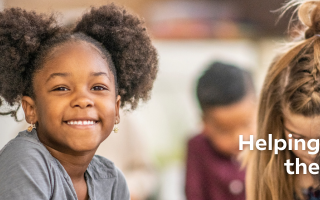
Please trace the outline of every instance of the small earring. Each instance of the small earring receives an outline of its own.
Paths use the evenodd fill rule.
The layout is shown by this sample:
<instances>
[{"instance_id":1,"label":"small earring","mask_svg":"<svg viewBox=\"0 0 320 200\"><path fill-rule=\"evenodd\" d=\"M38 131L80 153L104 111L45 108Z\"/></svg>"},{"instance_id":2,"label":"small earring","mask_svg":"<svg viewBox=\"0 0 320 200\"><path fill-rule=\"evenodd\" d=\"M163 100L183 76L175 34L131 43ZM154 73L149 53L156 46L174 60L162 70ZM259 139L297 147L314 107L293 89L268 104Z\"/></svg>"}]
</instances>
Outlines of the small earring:
<instances>
[{"instance_id":1,"label":"small earring","mask_svg":"<svg viewBox=\"0 0 320 200\"><path fill-rule=\"evenodd\" d=\"M117 119L113 129L113 132L118 133L119 129L117 123L118 125Z\"/></svg>"},{"instance_id":2,"label":"small earring","mask_svg":"<svg viewBox=\"0 0 320 200\"><path fill-rule=\"evenodd\" d=\"M31 123L29 127L27 129L28 132L32 132L33 129L37 129L36 128L35 124Z\"/></svg>"}]
</instances>

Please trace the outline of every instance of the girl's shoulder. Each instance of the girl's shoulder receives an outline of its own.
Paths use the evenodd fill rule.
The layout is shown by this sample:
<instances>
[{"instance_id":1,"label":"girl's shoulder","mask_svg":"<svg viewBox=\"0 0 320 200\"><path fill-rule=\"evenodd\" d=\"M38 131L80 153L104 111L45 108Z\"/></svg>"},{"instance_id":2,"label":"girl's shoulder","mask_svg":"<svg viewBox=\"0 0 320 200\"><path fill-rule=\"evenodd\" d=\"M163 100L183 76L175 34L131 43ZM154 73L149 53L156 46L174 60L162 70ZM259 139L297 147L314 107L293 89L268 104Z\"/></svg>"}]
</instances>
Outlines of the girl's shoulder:
<instances>
[{"instance_id":1,"label":"girl's shoulder","mask_svg":"<svg viewBox=\"0 0 320 200\"><path fill-rule=\"evenodd\" d=\"M6 176L6 172L9 173L18 173L18 171L31 173L40 168L48 173L50 173L52 165L54 161L53 157L39 140L37 134L35 130L31 132L23 131L18 134L15 138L7 143L0 151L0 181L2 175Z\"/></svg>"},{"instance_id":2,"label":"girl's shoulder","mask_svg":"<svg viewBox=\"0 0 320 200\"><path fill-rule=\"evenodd\" d=\"M51 192L52 174L52 157L50 154L40 142L37 137L35 130L30 133L24 131L19 133L17 137L12 140L4 147L0 151L0 196L5 198L3 199L19 199L23 198L26 199L30 198L37 199L49 199ZM11 189L15 187L15 191Z\"/></svg>"},{"instance_id":3,"label":"girl's shoulder","mask_svg":"<svg viewBox=\"0 0 320 200\"><path fill-rule=\"evenodd\" d=\"M320 200L320 191L319 189L315 189L311 187L310 187L307 189L302 190L303 199L306 200ZM297 194L294 194L294 200L301 200L301 198L299 198Z\"/></svg>"},{"instance_id":4,"label":"girl's shoulder","mask_svg":"<svg viewBox=\"0 0 320 200\"><path fill-rule=\"evenodd\" d=\"M307 200L320 200L320 190L318 189L314 189L311 187L309 188L305 191L302 192L305 194Z\"/></svg>"},{"instance_id":5,"label":"girl's shoulder","mask_svg":"<svg viewBox=\"0 0 320 200\"><path fill-rule=\"evenodd\" d=\"M25 156L29 159L30 155L31 156L36 158L41 155L47 157L45 158L50 158L49 155L51 155L39 140L37 136L37 134L35 130L31 131L33 132L29 132L25 131L19 132L19 134L13 139L6 144L0 151L0 159L19 158L23 160L26 159ZM16 160L18 159L13 159Z\"/></svg>"},{"instance_id":6,"label":"girl's shoulder","mask_svg":"<svg viewBox=\"0 0 320 200\"><path fill-rule=\"evenodd\" d=\"M87 171L92 174L89 175L91 175L97 179L101 179L112 178L120 179L124 178L124 176L120 169L116 167L114 163L108 159L99 155L95 155L89 165Z\"/></svg>"},{"instance_id":7,"label":"girl's shoulder","mask_svg":"<svg viewBox=\"0 0 320 200\"><path fill-rule=\"evenodd\" d=\"M87 169L88 174L95 180L93 182L98 185L95 187L97 190L101 189L101 192L97 191L97 193L105 194L107 189L100 186L104 185L109 188L112 184L114 189L111 193L117 198L114 199L130 199L129 189L128 188L124 175L121 171L121 170L116 167L112 161L108 160L108 159L98 155L95 155L89 165Z\"/></svg>"}]
</instances>

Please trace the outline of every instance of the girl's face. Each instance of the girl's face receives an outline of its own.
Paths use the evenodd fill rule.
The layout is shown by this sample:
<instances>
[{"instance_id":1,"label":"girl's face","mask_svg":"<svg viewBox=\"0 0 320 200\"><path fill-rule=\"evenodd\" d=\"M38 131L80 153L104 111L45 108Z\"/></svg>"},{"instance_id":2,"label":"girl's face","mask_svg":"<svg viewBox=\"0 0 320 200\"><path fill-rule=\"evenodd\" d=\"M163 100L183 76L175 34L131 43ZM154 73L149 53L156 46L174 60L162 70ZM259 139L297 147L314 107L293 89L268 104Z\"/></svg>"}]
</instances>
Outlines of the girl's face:
<instances>
[{"instance_id":1,"label":"girl's face","mask_svg":"<svg viewBox=\"0 0 320 200\"><path fill-rule=\"evenodd\" d=\"M59 47L49 57L46 61L43 68L35 74L34 81L34 87L35 99L34 106L35 119L38 123L37 132L41 142L50 147L61 152L73 154L96 150L101 142L105 140L112 131L116 121L119 122L119 114L120 96L116 96L114 77L107 63L101 56L98 50L92 45L85 42L72 42Z\"/></svg>"},{"instance_id":2,"label":"girl's face","mask_svg":"<svg viewBox=\"0 0 320 200\"><path fill-rule=\"evenodd\" d=\"M302 162L307 164L308 165L311 163L315 162L315 158L317 154L309 154L308 151L313 152L315 151L313 150L309 150L307 144L310 139L319 139L320 137L320 116L312 117L306 117L302 115L300 115L294 114L287 109L286 109L284 113L284 128L285 136L288 143L288 139L292 139L292 148L293 148L292 152L300 159L300 163ZM298 150L295 150L295 144L294 139L301 139L305 140L306 148L305 150L302 150L302 144L300 141L298 144ZM312 147L315 147L315 143L313 141L312 143ZM289 137L289 134L293 135L291 136L293 137Z\"/></svg>"}]
</instances>

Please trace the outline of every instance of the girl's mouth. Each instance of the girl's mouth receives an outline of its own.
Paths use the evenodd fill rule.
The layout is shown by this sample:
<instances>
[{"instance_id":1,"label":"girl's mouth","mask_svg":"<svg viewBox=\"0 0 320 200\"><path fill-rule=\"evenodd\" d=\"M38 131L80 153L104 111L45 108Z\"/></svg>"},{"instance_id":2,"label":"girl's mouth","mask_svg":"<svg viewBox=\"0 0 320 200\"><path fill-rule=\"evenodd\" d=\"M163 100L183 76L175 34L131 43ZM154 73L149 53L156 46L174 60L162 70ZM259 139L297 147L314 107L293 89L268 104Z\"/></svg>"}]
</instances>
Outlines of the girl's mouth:
<instances>
[{"instance_id":1,"label":"girl's mouth","mask_svg":"<svg viewBox=\"0 0 320 200\"><path fill-rule=\"evenodd\" d=\"M65 122L69 125L79 125L77 126L82 125L82 126L89 125L93 125L97 123L98 123L98 121L88 120L74 120L70 121Z\"/></svg>"}]
</instances>

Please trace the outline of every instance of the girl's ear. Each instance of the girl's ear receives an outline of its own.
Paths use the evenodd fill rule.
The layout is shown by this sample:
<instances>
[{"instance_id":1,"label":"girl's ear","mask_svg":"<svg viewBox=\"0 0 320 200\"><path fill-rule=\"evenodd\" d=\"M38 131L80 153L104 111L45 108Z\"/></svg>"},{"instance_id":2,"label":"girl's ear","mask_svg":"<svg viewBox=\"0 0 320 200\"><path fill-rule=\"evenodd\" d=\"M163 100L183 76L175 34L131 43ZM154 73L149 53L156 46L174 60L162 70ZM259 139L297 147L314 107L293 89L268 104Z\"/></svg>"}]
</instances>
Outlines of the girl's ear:
<instances>
[{"instance_id":1,"label":"girl's ear","mask_svg":"<svg viewBox=\"0 0 320 200\"><path fill-rule=\"evenodd\" d=\"M115 115L116 119L116 122L119 123L120 123L120 114L119 113L121 101L121 97L122 96L118 95L116 101L116 117Z\"/></svg>"},{"instance_id":2,"label":"girl's ear","mask_svg":"<svg viewBox=\"0 0 320 200\"><path fill-rule=\"evenodd\" d=\"M22 99L22 106L25 114L25 118L27 122L31 124L35 124L38 121L36 113L36 109L34 100L31 97L27 96L23 96Z\"/></svg>"}]
</instances>

